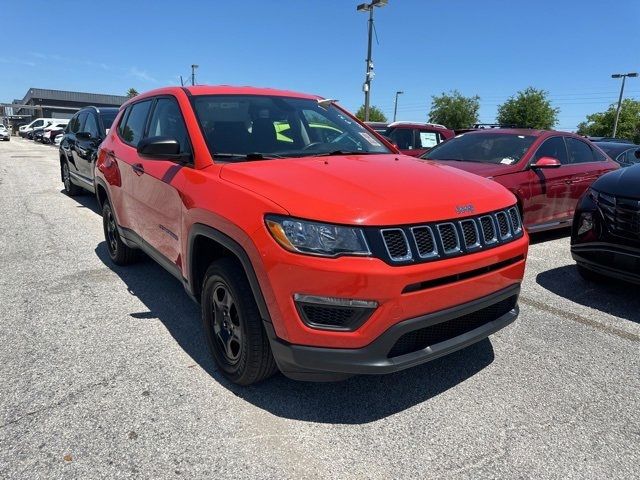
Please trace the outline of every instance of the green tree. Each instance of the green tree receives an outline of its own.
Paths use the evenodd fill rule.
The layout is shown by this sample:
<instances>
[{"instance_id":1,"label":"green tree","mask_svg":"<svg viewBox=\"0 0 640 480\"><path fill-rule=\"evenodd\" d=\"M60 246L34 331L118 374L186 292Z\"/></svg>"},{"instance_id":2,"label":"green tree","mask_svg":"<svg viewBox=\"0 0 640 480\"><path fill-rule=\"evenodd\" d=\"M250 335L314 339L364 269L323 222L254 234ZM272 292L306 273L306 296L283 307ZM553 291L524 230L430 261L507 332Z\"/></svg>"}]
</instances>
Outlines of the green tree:
<instances>
[{"instance_id":1,"label":"green tree","mask_svg":"<svg viewBox=\"0 0 640 480\"><path fill-rule=\"evenodd\" d=\"M616 137L630 139L636 143L640 143L640 100L626 99L622 101L616 136ZM617 103L610 105L606 111L587 115L586 120L578 125L578 133L589 136L612 136L617 106Z\"/></svg>"},{"instance_id":2,"label":"green tree","mask_svg":"<svg viewBox=\"0 0 640 480\"><path fill-rule=\"evenodd\" d=\"M382 110L375 106L370 106L369 115L369 121L376 122L387 122L387 118L382 111ZM364 122L365 116L365 107L363 104L356 113L356 117Z\"/></svg>"},{"instance_id":3,"label":"green tree","mask_svg":"<svg viewBox=\"0 0 640 480\"><path fill-rule=\"evenodd\" d=\"M498 107L497 121L501 124L513 124L519 126L540 129L551 129L557 122L557 117L560 109L552 107L550 100L548 98L548 92L531 87L520 91Z\"/></svg>"},{"instance_id":4,"label":"green tree","mask_svg":"<svg viewBox=\"0 0 640 480\"><path fill-rule=\"evenodd\" d=\"M139 93L135 88L131 88L127 91L126 95L128 98L132 98L140 94Z\"/></svg>"},{"instance_id":5,"label":"green tree","mask_svg":"<svg viewBox=\"0 0 640 480\"><path fill-rule=\"evenodd\" d=\"M467 97L463 96L459 91L454 90L448 93L443 92L440 96L432 96L431 108L428 116L429 122L441 124L451 129L467 128L478 122L478 114L480 106L479 102L480 96Z\"/></svg>"}]
</instances>

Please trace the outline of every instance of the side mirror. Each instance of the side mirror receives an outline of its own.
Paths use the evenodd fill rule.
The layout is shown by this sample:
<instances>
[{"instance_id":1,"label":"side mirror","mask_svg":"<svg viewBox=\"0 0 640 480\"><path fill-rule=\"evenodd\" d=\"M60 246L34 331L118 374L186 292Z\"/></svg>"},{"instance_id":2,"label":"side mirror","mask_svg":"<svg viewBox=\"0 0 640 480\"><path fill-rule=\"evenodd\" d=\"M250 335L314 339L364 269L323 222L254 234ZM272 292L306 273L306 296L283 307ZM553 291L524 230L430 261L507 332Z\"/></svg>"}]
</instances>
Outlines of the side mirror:
<instances>
[{"instance_id":1,"label":"side mirror","mask_svg":"<svg viewBox=\"0 0 640 480\"><path fill-rule=\"evenodd\" d=\"M174 138L162 136L143 138L138 144L137 149L138 154L150 159L165 160L181 160L185 157L180 152L181 148L179 142Z\"/></svg>"},{"instance_id":2,"label":"side mirror","mask_svg":"<svg viewBox=\"0 0 640 480\"><path fill-rule=\"evenodd\" d=\"M84 140L89 140L93 138L90 132L77 132L76 134L76 138Z\"/></svg>"},{"instance_id":3,"label":"side mirror","mask_svg":"<svg viewBox=\"0 0 640 480\"><path fill-rule=\"evenodd\" d=\"M561 167L561 163L558 159L551 157L540 157L536 162L531 164L530 167L536 169L541 168L557 168Z\"/></svg>"}]
</instances>

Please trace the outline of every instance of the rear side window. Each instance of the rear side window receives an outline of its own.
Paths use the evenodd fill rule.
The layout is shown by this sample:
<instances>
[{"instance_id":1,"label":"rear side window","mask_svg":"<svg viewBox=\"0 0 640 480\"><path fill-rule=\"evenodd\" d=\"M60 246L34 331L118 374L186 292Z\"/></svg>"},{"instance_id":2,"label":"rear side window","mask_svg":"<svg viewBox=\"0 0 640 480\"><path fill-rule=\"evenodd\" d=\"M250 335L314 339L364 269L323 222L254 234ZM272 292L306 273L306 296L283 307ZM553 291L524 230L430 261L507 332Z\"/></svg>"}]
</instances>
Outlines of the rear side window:
<instances>
[{"instance_id":1,"label":"rear side window","mask_svg":"<svg viewBox=\"0 0 640 480\"><path fill-rule=\"evenodd\" d=\"M156 103L149 124L148 137L162 136L176 139L179 143L181 148L181 153L190 153L190 146L186 127L178 104L176 100L172 98L159 98Z\"/></svg>"},{"instance_id":2,"label":"rear side window","mask_svg":"<svg viewBox=\"0 0 640 480\"><path fill-rule=\"evenodd\" d=\"M531 162L535 162L543 157L551 157L557 159L563 164L567 164L568 162L566 149L564 139L561 137L552 137L543 142L543 143L538 149Z\"/></svg>"},{"instance_id":3,"label":"rear side window","mask_svg":"<svg viewBox=\"0 0 640 480\"><path fill-rule=\"evenodd\" d=\"M593 152L590 146L584 142L571 137L567 137L566 140L569 162L571 164L592 162L595 160Z\"/></svg>"},{"instance_id":4,"label":"rear side window","mask_svg":"<svg viewBox=\"0 0 640 480\"><path fill-rule=\"evenodd\" d=\"M429 149L442 142L442 138L439 132L427 131L421 131L417 130L416 133L416 148L421 149Z\"/></svg>"},{"instance_id":5,"label":"rear side window","mask_svg":"<svg viewBox=\"0 0 640 480\"><path fill-rule=\"evenodd\" d=\"M128 144L134 147L136 147L143 136L147 118L151 104L151 100L140 102L132 105L122 127L119 132L123 140Z\"/></svg>"}]
</instances>

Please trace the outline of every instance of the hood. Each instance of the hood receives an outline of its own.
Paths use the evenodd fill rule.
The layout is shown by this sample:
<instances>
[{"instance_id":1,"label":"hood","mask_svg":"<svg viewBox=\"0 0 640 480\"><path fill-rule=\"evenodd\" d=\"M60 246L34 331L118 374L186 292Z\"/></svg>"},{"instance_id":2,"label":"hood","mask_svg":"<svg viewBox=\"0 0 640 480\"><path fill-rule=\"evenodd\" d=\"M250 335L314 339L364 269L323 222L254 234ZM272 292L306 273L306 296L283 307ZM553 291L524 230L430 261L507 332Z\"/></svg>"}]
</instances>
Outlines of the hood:
<instances>
[{"instance_id":1,"label":"hood","mask_svg":"<svg viewBox=\"0 0 640 480\"><path fill-rule=\"evenodd\" d=\"M593 188L600 192L612 195L635 199L640 199L640 164L616 170L608 173L602 176L592 184Z\"/></svg>"},{"instance_id":2,"label":"hood","mask_svg":"<svg viewBox=\"0 0 640 480\"><path fill-rule=\"evenodd\" d=\"M472 205L474 215L514 205L515 197L499 184L476 175L435 163L406 156L405 155L356 155L270 160L227 164L222 167L220 173L221 178L272 200L296 217L336 223L371 225L395 225L443 220L459 217L456 207Z\"/></svg>"},{"instance_id":3,"label":"hood","mask_svg":"<svg viewBox=\"0 0 640 480\"><path fill-rule=\"evenodd\" d=\"M438 160L437 163L453 167L488 178L502 175L514 172L520 170L517 164L511 165L497 164L476 162L444 160Z\"/></svg>"}]
</instances>

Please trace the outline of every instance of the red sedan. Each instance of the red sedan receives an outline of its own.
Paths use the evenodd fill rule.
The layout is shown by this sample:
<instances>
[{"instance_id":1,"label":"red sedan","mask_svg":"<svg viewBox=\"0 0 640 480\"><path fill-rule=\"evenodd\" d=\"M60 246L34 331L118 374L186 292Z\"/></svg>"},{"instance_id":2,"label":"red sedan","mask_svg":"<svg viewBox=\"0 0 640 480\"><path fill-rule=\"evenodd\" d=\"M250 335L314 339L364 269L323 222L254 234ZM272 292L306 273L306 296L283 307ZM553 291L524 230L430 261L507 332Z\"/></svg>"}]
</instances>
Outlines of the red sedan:
<instances>
[{"instance_id":1,"label":"red sedan","mask_svg":"<svg viewBox=\"0 0 640 480\"><path fill-rule=\"evenodd\" d=\"M425 154L421 158L456 167L494 180L509 189L517 198L525 226L531 232L570 226L578 200L594 180L603 174L620 167L600 149L582 137L566 132L525 129L492 129L464 133L435 147Z\"/></svg>"}]
</instances>

